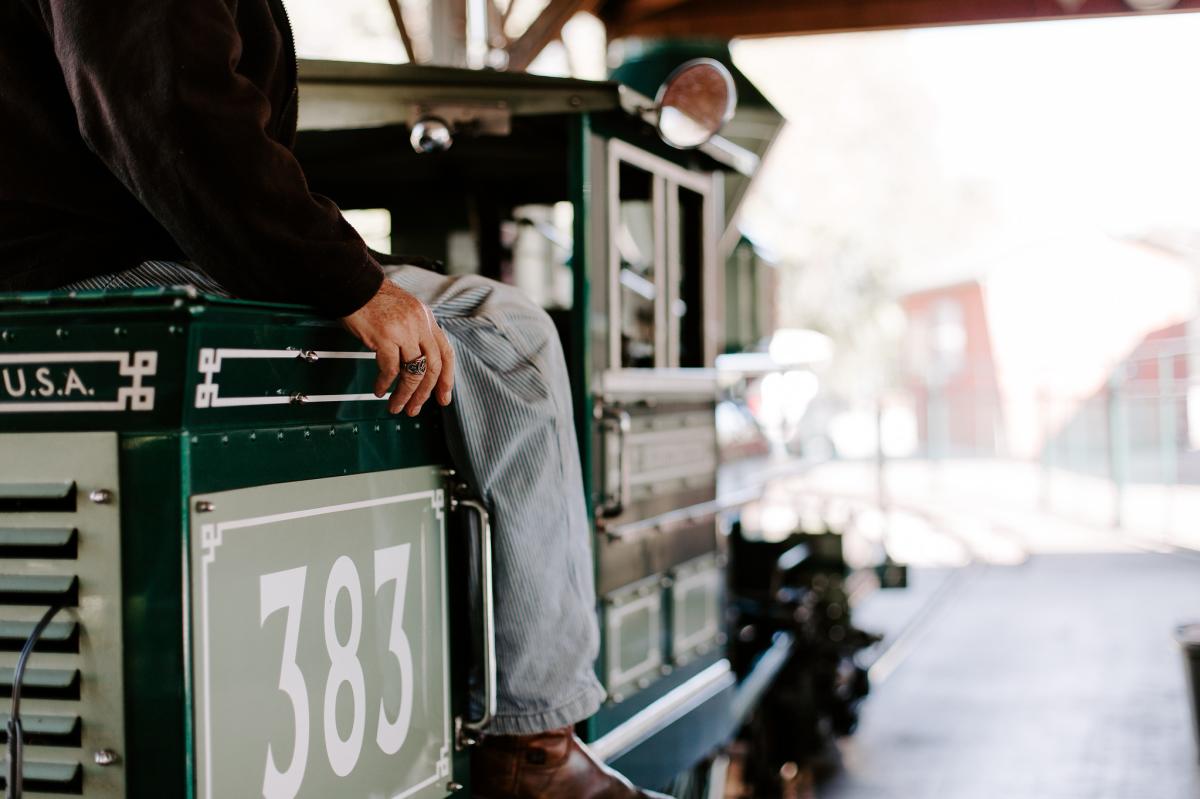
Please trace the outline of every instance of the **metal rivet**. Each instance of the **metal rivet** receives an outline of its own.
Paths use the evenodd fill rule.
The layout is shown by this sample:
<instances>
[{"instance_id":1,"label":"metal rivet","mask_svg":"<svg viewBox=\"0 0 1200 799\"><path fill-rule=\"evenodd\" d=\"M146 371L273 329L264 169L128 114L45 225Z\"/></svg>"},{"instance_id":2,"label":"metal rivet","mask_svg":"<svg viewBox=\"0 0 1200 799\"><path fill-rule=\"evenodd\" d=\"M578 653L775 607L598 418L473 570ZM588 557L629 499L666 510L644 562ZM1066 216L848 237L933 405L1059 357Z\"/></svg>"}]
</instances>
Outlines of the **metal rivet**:
<instances>
[{"instance_id":1,"label":"metal rivet","mask_svg":"<svg viewBox=\"0 0 1200 799\"><path fill-rule=\"evenodd\" d=\"M451 791L457 791L462 790L464 786L456 782L451 781L446 784L446 790Z\"/></svg>"},{"instance_id":2,"label":"metal rivet","mask_svg":"<svg viewBox=\"0 0 1200 799\"><path fill-rule=\"evenodd\" d=\"M215 505L210 501L202 500L196 502L195 507L196 512L201 513L208 513L215 510Z\"/></svg>"},{"instance_id":3,"label":"metal rivet","mask_svg":"<svg viewBox=\"0 0 1200 799\"><path fill-rule=\"evenodd\" d=\"M113 493L107 489L97 489L90 492L89 499L96 504L107 504L111 502L113 498Z\"/></svg>"},{"instance_id":4,"label":"metal rivet","mask_svg":"<svg viewBox=\"0 0 1200 799\"><path fill-rule=\"evenodd\" d=\"M650 679L646 677L641 677L637 682L637 684L640 689L644 689L648 687L651 683Z\"/></svg>"},{"instance_id":5,"label":"metal rivet","mask_svg":"<svg viewBox=\"0 0 1200 799\"><path fill-rule=\"evenodd\" d=\"M66 339L69 335L69 331L63 328L58 328L56 331L56 336L60 339Z\"/></svg>"},{"instance_id":6,"label":"metal rivet","mask_svg":"<svg viewBox=\"0 0 1200 799\"><path fill-rule=\"evenodd\" d=\"M118 756L116 752L110 749L102 749L95 752L93 757L94 761L97 766L105 767L113 765L119 760Z\"/></svg>"}]
</instances>

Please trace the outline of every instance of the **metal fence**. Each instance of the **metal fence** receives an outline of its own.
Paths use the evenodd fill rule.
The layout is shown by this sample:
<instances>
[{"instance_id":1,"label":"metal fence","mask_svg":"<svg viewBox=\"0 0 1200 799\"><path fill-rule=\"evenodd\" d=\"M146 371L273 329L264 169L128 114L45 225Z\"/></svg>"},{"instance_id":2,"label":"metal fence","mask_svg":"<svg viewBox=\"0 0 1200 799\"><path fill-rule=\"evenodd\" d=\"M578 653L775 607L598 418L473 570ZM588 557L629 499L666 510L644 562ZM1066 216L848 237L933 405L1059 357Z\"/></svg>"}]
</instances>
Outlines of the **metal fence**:
<instances>
[{"instance_id":1,"label":"metal fence","mask_svg":"<svg viewBox=\"0 0 1200 799\"><path fill-rule=\"evenodd\" d=\"M958 459L987 459L1040 464L1042 504L1048 510L1065 511L1179 542L1200 536L1200 515L1200 338L1177 338L1146 341L1111 370L1107 380L1089 393L1068 394L1025 383L1017 393L982 374L939 385L917 380L882 401L880 419L903 407L912 420L911 446L888 452L886 431L881 426L879 438L883 454L892 459L943 461Z\"/></svg>"}]
</instances>

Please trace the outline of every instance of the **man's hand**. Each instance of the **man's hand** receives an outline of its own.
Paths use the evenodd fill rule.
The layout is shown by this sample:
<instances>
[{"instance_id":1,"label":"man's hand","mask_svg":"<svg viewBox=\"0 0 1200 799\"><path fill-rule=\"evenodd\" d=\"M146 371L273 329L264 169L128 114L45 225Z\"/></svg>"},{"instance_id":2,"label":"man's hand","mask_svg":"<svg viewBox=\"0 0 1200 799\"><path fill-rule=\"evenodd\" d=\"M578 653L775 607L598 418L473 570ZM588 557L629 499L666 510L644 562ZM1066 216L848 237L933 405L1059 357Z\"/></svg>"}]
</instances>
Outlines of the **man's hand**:
<instances>
[{"instance_id":1,"label":"man's hand","mask_svg":"<svg viewBox=\"0 0 1200 799\"><path fill-rule=\"evenodd\" d=\"M342 319L349 331L375 352L379 372L375 386L375 394L382 398L399 375L400 380L388 403L390 413L398 413L406 409L409 416L416 416L436 388L437 401L444 406L450 404L454 377L454 355L450 344L428 308L414 296L385 279L375 296L356 312ZM414 361L422 356L428 360L425 376L415 375L401 369L404 363Z\"/></svg>"}]
</instances>

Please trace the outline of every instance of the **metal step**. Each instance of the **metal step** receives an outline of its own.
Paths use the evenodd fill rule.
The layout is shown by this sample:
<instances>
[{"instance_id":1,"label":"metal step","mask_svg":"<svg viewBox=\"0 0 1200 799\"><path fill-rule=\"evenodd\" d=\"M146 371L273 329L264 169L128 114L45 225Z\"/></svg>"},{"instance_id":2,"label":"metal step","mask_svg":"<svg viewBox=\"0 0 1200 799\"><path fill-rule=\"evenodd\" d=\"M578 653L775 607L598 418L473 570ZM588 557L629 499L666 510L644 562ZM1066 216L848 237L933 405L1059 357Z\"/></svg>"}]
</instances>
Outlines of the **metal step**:
<instances>
[{"instance_id":1,"label":"metal step","mask_svg":"<svg viewBox=\"0 0 1200 799\"><path fill-rule=\"evenodd\" d=\"M75 621L68 622L51 622L45 629L36 647L37 652L64 652L77 653L79 649L79 624ZM0 651L20 651L36 625L35 622L6 621L0 621Z\"/></svg>"},{"instance_id":2,"label":"metal step","mask_svg":"<svg viewBox=\"0 0 1200 799\"><path fill-rule=\"evenodd\" d=\"M81 721L78 715L64 716L30 715L22 713L21 718L25 745L79 747L81 742ZM0 717L0 743L6 743L8 738L7 727L10 715L4 712Z\"/></svg>"},{"instance_id":3,"label":"metal step","mask_svg":"<svg viewBox=\"0 0 1200 799\"><path fill-rule=\"evenodd\" d=\"M0 574L0 605L24 605L43 606L58 605L73 607L78 605L78 578L73 575L8 575Z\"/></svg>"},{"instance_id":4,"label":"metal step","mask_svg":"<svg viewBox=\"0 0 1200 799\"><path fill-rule=\"evenodd\" d=\"M31 793L37 792L55 794L82 795L82 769L79 763L50 763L26 761L23 766L24 791ZM6 773L7 769L7 761L1 761L0 766L0 789L7 787Z\"/></svg>"},{"instance_id":5,"label":"metal step","mask_svg":"<svg viewBox=\"0 0 1200 799\"><path fill-rule=\"evenodd\" d=\"M0 558L22 558L73 559L77 558L78 532L75 528L0 528Z\"/></svg>"},{"instance_id":6,"label":"metal step","mask_svg":"<svg viewBox=\"0 0 1200 799\"><path fill-rule=\"evenodd\" d=\"M30 483L0 483L0 512L74 512L76 508L76 485L72 480L62 482Z\"/></svg>"},{"instance_id":7,"label":"metal step","mask_svg":"<svg viewBox=\"0 0 1200 799\"><path fill-rule=\"evenodd\" d=\"M22 697L29 698L72 700L80 700L81 672L76 669L27 669L24 674L22 688ZM11 697L15 668L0 668L0 697Z\"/></svg>"}]
</instances>

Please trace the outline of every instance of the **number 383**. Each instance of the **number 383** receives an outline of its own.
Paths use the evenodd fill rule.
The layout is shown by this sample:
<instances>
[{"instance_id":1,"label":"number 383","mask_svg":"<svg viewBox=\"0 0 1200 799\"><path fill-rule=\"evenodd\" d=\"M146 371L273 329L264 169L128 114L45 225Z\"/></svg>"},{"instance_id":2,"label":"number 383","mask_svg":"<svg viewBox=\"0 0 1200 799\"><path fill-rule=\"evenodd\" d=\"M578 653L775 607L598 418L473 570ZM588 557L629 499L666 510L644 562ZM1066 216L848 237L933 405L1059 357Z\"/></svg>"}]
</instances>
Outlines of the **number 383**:
<instances>
[{"instance_id":1,"label":"number 383","mask_svg":"<svg viewBox=\"0 0 1200 799\"><path fill-rule=\"evenodd\" d=\"M329 574L324 593L324 640L331 664L325 680L323 707L323 736L329 763L335 774L343 778L353 771L362 751L366 725L366 692L363 668L358 654L363 622L363 593L359 573L352 559L343 555L334 562ZM263 788L264 799L292 799L300 791L307 765L310 736L310 711L306 680L296 660L307 567L301 567L260 576L260 625L277 612L285 612L285 635L278 687L291 701L294 718L293 755L286 768L280 768L270 743L267 749ZM400 704L394 718L390 718L380 700L374 742L387 755L398 753L406 739L411 721L413 698L413 658L410 643L402 628L406 579L410 557L409 543L374 551L374 595L390 582L395 583L388 647L400 667ZM346 739L340 736L335 715L338 694L343 685L349 686L353 706L352 726ZM338 639L335 623L335 607L341 593L348 595L351 614L349 635L344 642Z\"/></svg>"}]
</instances>

